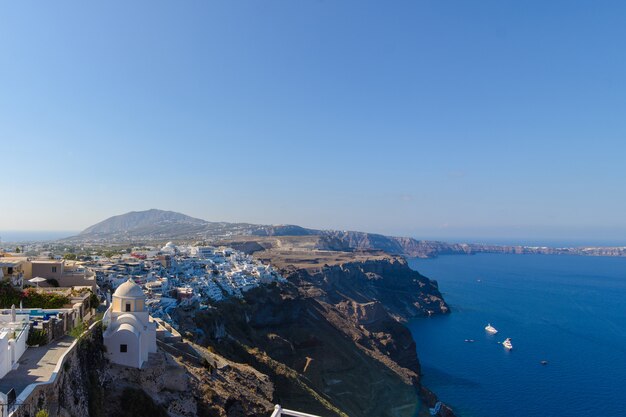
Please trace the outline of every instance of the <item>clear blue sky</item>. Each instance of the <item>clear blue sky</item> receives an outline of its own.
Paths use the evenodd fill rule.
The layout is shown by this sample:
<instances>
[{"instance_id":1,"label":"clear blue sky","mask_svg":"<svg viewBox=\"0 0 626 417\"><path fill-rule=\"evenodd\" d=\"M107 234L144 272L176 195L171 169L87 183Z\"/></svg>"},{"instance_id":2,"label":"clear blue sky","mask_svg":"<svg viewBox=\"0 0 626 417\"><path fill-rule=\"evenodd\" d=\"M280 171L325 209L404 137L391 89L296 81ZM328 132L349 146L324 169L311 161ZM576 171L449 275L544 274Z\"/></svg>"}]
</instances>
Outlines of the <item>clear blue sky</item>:
<instances>
[{"instance_id":1,"label":"clear blue sky","mask_svg":"<svg viewBox=\"0 0 626 417\"><path fill-rule=\"evenodd\" d=\"M171 209L209 220L299 224L311 227L360 230L424 237L576 238L599 239L626 238L626 3L622 1L311 1L305 0L135 1L13 1L0 4L0 150L2 157L0 230L78 230L114 214L150 208Z\"/></svg>"}]
</instances>

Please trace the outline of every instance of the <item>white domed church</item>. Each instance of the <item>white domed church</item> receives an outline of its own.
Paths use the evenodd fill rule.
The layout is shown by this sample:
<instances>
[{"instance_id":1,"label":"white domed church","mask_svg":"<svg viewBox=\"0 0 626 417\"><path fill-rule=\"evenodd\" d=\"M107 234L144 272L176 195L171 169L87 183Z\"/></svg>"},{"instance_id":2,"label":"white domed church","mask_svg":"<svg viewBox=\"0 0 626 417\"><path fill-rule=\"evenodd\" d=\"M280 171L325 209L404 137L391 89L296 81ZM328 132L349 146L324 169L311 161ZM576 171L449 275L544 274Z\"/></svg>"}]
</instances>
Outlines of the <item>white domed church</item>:
<instances>
[{"instance_id":1,"label":"white domed church","mask_svg":"<svg viewBox=\"0 0 626 417\"><path fill-rule=\"evenodd\" d=\"M144 291L130 278L118 287L112 297L112 303L105 315L103 322L107 327L103 334L104 341L109 359L114 363L131 367L140 368L148 359L148 354L156 352L156 323L152 320L146 308Z\"/></svg>"}]
</instances>

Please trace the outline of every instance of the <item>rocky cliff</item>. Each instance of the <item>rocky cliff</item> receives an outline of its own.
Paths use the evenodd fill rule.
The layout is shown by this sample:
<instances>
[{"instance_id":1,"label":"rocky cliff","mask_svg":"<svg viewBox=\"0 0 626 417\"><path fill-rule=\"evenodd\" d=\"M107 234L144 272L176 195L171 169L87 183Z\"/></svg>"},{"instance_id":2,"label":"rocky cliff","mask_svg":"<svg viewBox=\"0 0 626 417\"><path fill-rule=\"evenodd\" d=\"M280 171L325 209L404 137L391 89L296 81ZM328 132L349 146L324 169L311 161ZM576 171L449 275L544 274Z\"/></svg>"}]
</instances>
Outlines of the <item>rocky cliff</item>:
<instances>
[{"instance_id":1,"label":"rocky cliff","mask_svg":"<svg viewBox=\"0 0 626 417\"><path fill-rule=\"evenodd\" d=\"M65 358L58 374L52 383L37 386L13 415L17 417L32 417L39 411L47 411L50 417L169 417L267 417L272 413L273 405L274 387L269 377L247 365L233 362L190 343L183 344L194 353L195 357L175 348L172 354L162 349L153 354L141 370L112 364L105 358L101 324L97 324L80 338Z\"/></svg>"},{"instance_id":2,"label":"rocky cliff","mask_svg":"<svg viewBox=\"0 0 626 417\"><path fill-rule=\"evenodd\" d=\"M376 260L301 268L285 264L275 257L274 265L281 265L283 275L288 278L288 284L257 288L246 293L244 300L230 300L222 303L216 308L200 312L178 310L176 318L183 327L194 333L199 342L231 360L248 364L269 377L274 383L274 401L286 407L324 416L403 416L428 415L426 405L432 405L436 398L420 386L420 368L413 339L402 321L412 317L447 313L448 309L439 292L436 283L411 270L402 258L388 256ZM447 408L441 415L452 415Z\"/></svg>"},{"instance_id":3,"label":"rocky cliff","mask_svg":"<svg viewBox=\"0 0 626 417\"><path fill-rule=\"evenodd\" d=\"M302 270L290 270L289 274L301 288L316 287L322 289L325 294L325 301L335 304L347 301L367 305L373 303L400 321L419 316L448 313L448 309L438 289L437 283L410 269L405 259L401 257L389 256L379 260L368 260L360 262L350 262L316 269Z\"/></svg>"},{"instance_id":4,"label":"rocky cliff","mask_svg":"<svg viewBox=\"0 0 626 417\"><path fill-rule=\"evenodd\" d=\"M244 299L230 299L206 310L179 308L171 312L186 337L196 341L174 344L159 343L159 352L152 354L144 369L139 370L111 364L105 359L101 326L97 325L81 338L68 356L55 383L36 388L21 416L31 415L41 409L49 410L51 416L91 416L258 417L270 415L274 404L322 416L383 417L428 416L427 407L434 404L437 397L421 385L419 362L412 337L402 322L412 317L447 313L448 309L435 282L410 269L403 258L382 254L290 253L264 252L281 270L288 282L260 287L247 292ZM445 406L440 416L453 416Z\"/></svg>"}]
</instances>

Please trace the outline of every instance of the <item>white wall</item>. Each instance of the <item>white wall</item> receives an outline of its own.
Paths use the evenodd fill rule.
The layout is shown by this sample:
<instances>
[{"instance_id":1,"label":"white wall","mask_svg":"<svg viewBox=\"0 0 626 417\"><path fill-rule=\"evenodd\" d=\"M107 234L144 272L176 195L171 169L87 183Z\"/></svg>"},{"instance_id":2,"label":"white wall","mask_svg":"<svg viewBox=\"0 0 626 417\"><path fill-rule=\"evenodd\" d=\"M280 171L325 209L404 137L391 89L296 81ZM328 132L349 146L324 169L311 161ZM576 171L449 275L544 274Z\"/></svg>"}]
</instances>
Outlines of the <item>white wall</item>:
<instances>
[{"instance_id":1,"label":"white wall","mask_svg":"<svg viewBox=\"0 0 626 417\"><path fill-rule=\"evenodd\" d=\"M110 360L115 363L126 366L138 368L140 367L139 358L139 346L140 342L138 336L133 332L121 329L119 329L105 339L105 343ZM127 352L124 353L120 352L120 344L127 344Z\"/></svg>"},{"instance_id":2,"label":"white wall","mask_svg":"<svg viewBox=\"0 0 626 417\"><path fill-rule=\"evenodd\" d=\"M15 343L15 359L17 363L26 350L27 346L26 342L28 337L29 330L29 326L27 325L22 329L21 334L18 334ZM17 330L16 333L20 333Z\"/></svg>"},{"instance_id":3,"label":"white wall","mask_svg":"<svg viewBox=\"0 0 626 417\"><path fill-rule=\"evenodd\" d=\"M0 332L0 378L3 378L11 369L11 361L10 354L9 345L8 341L10 336L8 332L2 331L4 332Z\"/></svg>"}]
</instances>

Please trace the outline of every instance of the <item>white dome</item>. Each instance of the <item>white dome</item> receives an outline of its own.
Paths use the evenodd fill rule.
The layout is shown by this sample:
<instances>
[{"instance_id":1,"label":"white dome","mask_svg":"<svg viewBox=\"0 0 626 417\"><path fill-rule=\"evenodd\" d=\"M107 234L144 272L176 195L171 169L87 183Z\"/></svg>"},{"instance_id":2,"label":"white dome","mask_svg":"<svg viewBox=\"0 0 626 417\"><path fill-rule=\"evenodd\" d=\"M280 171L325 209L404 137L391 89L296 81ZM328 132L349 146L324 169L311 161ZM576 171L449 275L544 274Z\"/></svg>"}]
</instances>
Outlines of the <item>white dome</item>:
<instances>
[{"instance_id":1,"label":"white dome","mask_svg":"<svg viewBox=\"0 0 626 417\"><path fill-rule=\"evenodd\" d=\"M176 245L173 244L173 242L167 242L166 245L161 248L161 252L168 252L172 253L176 252L177 248Z\"/></svg>"},{"instance_id":2,"label":"white dome","mask_svg":"<svg viewBox=\"0 0 626 417\"><path fill-rule=\"evenodd\" d=\"M113 296L123 298L145 298L144 292L143 292L142 288L131 279L129 279L118 287L113 295Z\"/></svg>"}]
</instances>

